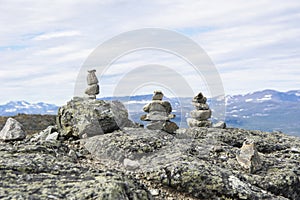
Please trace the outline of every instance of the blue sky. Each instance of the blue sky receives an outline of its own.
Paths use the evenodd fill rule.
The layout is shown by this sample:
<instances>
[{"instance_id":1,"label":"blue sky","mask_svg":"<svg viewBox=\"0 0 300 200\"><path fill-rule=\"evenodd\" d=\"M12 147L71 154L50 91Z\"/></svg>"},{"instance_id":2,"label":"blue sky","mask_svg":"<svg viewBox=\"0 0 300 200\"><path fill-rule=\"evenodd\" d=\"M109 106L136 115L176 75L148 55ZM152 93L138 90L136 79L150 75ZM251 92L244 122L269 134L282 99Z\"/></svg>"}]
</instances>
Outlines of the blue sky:
<instances>
[{"instance_id":1,"label":"blue sky","mask_svg":"<svg viewBox=\"0 0 300 200\"><path fill-rule=\"evenodd\" d=\"M91 1L62 0L58 1L30 1L0 0L0 104L13 100L26 100L32 102L42 101L51 103L62 104L73 97L76 78L83 63L94 49L99 45L112 37L124 32L149 27L157 27L176 31L192 39L202 47L214 63L220 74L226 94L237 94L251 92L268 88L282 91L286 91L300 88L300 1L296 0L278 1L203 1L199 0L177 1L119 1L115 0ZM126 57L115 63L126 66L145 65L152 63L161 64L159 55L154 61L150 52L143 52L139 54ZM102 96L110 96L110 87L115 83L107 81L107 85L102 85ZM169 58L162 61L166 65L179 65L179 60ZM120 71L110 69L110 76L117 75Z\"/></svg>"}]
</instances>

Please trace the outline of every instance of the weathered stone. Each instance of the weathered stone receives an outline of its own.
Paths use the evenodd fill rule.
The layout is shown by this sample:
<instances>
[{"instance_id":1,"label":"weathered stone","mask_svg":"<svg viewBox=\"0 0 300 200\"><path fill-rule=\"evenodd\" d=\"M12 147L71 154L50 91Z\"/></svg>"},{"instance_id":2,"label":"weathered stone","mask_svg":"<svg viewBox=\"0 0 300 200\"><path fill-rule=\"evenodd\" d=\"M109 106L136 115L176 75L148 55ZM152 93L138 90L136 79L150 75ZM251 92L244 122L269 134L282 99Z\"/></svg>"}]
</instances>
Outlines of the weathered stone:
<instances>
[{"instance_id":1,"label":"weathered stone","mask_svg":"<svg viewBox=\"0 0 300 200\"><path fill-rule=\"evenodd\" d=\"M208 110L209 108L208 104L207 103L203 104L205 103L198 103L192 102L192 106L193 104L194 106L197 110Z\"/></svg>"},{"instance_id":2,"label":"weathered stone","mask_svg":"<svg viewBox=\"0 0 300 200\"><path fill-rule=\"evenodd\" d=\"M210 118L212 113L211 110L194 110L190 112L191 117L198 120L206 120Z\"/></svg>"},{"instance_id":3,"label":"weathered stone","mask_svg":"<svg viewBox=\"0 0 300 200\"><path fill-rule=\"evenodd\" d=\"M25 138L26 137L26 133L22 125L16 120L12 118L8 118L5 125L1 131L0 132L0 140L6 141L21 140Z\"/></svg>"},{"instance_id":4,"label":"weathered stone","mask_svg":"<svg viewBox=\"0 0 300 200\"><path fill-rule=\"evenodd\" d=\"M172 112L172 108L170 103L166 101L154 101L150 103L149 103L143 107L143 111L148 112L148 113L156 111L161 112L165 112L166 114L170 114Z\"/></svg>"},{"instance_id":5,"label":"weathered stone","mask_svg":"<svg viewBox=\"0 0 300 200\"><path fill-rule=\"evenodd\" d=\"M150 122L150 123L146 125L146 128L150 130L162 130L164 126L165 121L152 121L154 122Z\"/></svg>"},{"instance_id":6,"label":"weathered stone","mask_svg":"<svg viewBox=\"0 0 300 200\"><path fill-rule=\"evenodd\" d=\"M146 121L164 121L169 120L168 115L167 117L167 113L163 112L154 111L146 115L145 119L143 120Z\"/></svg>"},{"instance_id":7,"label":"weathered stone","mask_svg":"<svg viewBox=\"0 0 300 200\"><path fill-rule=\"evenodd\" d=\"M98 80L96 74L95 75L96 70L88 70L87 81L88 85L98 84Z\"/></svg>"},{"instance_id":8,"label":"weathered stone","mask_svg":"<svg viewBox=\"0 0 300 200\"><path fill-rule=\"evenodd\" d=\"M88 96L89 95L95 95L99 94L99 85L95 84L91 85L85 90L85 92Z\"/></svg>"},{"instance_id":9,"label":"weathered stone","mask_svg":"<svg viewBox=\"0 0 300 200\"><path fill-rule=\"evenodd\" d=\"M204 104L206 104L207 98L203 96L203 95L201 92L193 98L192 102Z\"/></svg>"},{"instance_id":10,"label":"weathered stone","mask_svg":"<svg viewBox=\"0 0 300 200\"><path fill-rule=\"evenodd\" d=\"M59 133L57 132L56 132L49 134L45 139L45 141L56 140L58 139L59 135Z\"/></svg>"},{"instance_id":11,"label":"weathered stone","mask_svg":"<svg viewBox=\"0 0 300 200\"><path fill-rule=\"evenodd\" d=\"M164 123L163 129L161 129L167 132L172 134L173 133L179 128L177 124L175 122L167 121Z\"/></svg>"},{"instance_id":12,"label":"weathered stone","mask_svg":"<svg viewBox=\"0 0 300 200\"><path fill-rule=\"evenodd\" d=\"M249 172L249 173L253 173L259 169L261 168L261 161L256 148L254 142L250 141L252 142L245 141L242 146L240 152L238 156L237 154L237 160L241 166L250 171Z\"/></svg>"},{"instance_id":13,"label":"weathered stone","mask_svg":"<svg viewBox=\"0 0 300 200\"><path fill-rule=\"evenodd\" d=\"M129 170L134 170L138 169L140 164L138 163L140 162L136 161L125 158L123 162L124 162L124 167Z\"/></svg>"},{"instance_id":14,"label":"weathered stone","mask_svg":"<svg viewBox=\"0 0 300 200\"><path fill-rule=\"evenodd\" d=\"M128 119L128 113L125 107L121 102L115 101L91 100L83 98L74 98L70 101L66 105L59 108L57 119L57 123L62 136L67 137L83 138L106 133L112 132L121 128L128 126L136 126L133 122Z\"/></svg>"},{"instance_id":15,"label":"weathered stone","mask_svg":"<svg viewBox=\"0 0 300 200\"><path fill-rule=\"evenodd\" d=\"M213 128L219 128L223 129L226 128L226 123L222 121L220 121L218 122L214 124L213 123Z\"/></svg>"},{"instance_id":16,"label":"weathered stone","mask_svg":"<svg viewBox=\"0 0 300 200\"><path fill-rule=\"evenodd\" d=\"M31 142L34 142L41 141L41 142L46 140L47 137L53 133L57 133L58 132L58 128L55 124L55 126L48 126L48 127L37 134L34 134L34 137L31 138Z\"/></svg>"},{"instance_id":17,"label":"weathered stone","mask_svg":"<svg viewBox=\"0 0 300 200\"><path fill-rule=\"evenodd\" d=\"M168 121L153 121L149 123L146 127L147 129L154 130L161 130L165 131L169 133L174 133L174 131L175 131L179 128L176 123Z\"/></svg>"},{"instance_id":18,"label":"weathered stone","mask_svg":"<svg viewBox=\"0 0 300 200\"><path fill-rule=\"evenodd\" d=\"M189 127L212 127L212 122L207 120L198 120L191 118L187 118L187 122Z\"/></svg>"},{"instance_id":19,"label":"weathered stone","mask_svg":"<svg viewBox=\"0 0 300 200\"><path fill-rule=\"evenodd\" d=\"M153 94L152 100L162 100L163 98L163 93L161 91L157 90L155 91L154 92L154 96Z\"/></svg>"}]
</instances>

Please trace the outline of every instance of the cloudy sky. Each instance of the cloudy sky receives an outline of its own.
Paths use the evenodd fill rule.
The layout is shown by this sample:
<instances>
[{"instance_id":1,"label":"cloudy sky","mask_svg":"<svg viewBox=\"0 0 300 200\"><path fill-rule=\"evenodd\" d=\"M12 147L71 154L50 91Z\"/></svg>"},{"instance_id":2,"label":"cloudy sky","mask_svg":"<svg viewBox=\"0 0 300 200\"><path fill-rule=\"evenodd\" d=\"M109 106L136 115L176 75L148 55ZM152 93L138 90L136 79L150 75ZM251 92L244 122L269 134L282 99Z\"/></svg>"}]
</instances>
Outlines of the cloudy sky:
<instances>
[{"instance_id":1,"label":"cloudy sky","mask_svg":"<svg viewBox=\"0 0 300 200\"><path fill-rule=\"evenodd\" d=\"M163 0L157 1L128 1L108 0L94 1L60 0L44 1L0 0L0 104L5 103L11 100L26 100L32 102L38 102L43 101L49 103L62 104L72 98L77 77L83 64L91 53L104 42L122 33L138 29L155 27L175 31L195 41L206 52L219 72L226 95L245 93L269 88L284 91L300 89L300 1L294 0L279 1L274 0L248 1L206 1L202 0L172 1ZM179 66L181 61L171 56L156 51L141 51L123 57L113 63L108 71L110 79L102 82L102 97L111 95L111 88L122 76L122 71L116 70L118 66L146 66L150 64L169 66ZM180 72L184 79L190 75ZM140 85L135 91L142 91ZM113 79L114 72L117 79Z\"/></svg>"}]
</instances>

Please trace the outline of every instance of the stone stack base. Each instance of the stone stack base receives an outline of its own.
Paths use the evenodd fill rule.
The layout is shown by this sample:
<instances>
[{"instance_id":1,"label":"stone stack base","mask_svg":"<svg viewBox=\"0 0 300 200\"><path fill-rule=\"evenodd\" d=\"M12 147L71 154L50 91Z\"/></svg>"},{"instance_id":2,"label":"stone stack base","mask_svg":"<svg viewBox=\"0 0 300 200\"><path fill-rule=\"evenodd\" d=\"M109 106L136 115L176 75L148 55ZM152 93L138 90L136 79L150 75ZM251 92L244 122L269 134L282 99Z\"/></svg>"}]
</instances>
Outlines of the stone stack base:
<instances>
[{"instance_id":1,"label":"stone stack base","mask_svg":"<svg viewBox=\"0 0 300 200\"><path fill-rule=\"evenodd\" d=\"M173 133L179 128L175 122L167 121L151 121L146 127L147 129L154 130L161 130L165 131L169 133Z\"/></svg>"},{"instance_id":2,"label":"stone stack base","mask_svg":"<svg viewBox=\"0 0 300 200\"><path fill-rule=\"evenodd\" d=\"M208 120L198 120L191 118L187 118L187 122L189 127L212 127L212 122Z\"/></svg>"}]
</instances>

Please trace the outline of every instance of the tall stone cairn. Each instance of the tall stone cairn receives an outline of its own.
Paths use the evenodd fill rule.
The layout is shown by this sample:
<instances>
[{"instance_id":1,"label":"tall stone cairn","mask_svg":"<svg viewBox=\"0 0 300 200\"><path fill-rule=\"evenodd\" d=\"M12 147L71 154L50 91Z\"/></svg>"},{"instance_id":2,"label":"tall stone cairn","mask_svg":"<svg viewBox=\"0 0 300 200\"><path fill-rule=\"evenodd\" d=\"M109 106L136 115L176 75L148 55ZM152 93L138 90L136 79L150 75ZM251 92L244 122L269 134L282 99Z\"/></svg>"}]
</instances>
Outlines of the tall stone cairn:
<instances>
[{"instance_id":1,"label":"tall stone cairn","mask_svg":"<svg viewBox=\"0 0 300 200\"><path fill-rule=\"evenodd\" d=\"M160 91L154 91L154 94L152 98L152 102L147 104L143 107L143 111L148 113L149 114L142 115L140 119L144 121L150 121L150 123L145 127L152 130L163 130L169 133L173 133L174 131L178 129L178 127L176 123L175 122L171 122L170 119L175 118L175 114L171 114L172 110L171 104L167 101L163 101L163 93Z\"/></svg>"},{"instance_id":2,"label":"tall stone cairn","mask_svg":"<svg viewBox=\"0 0 300 200\"><path fill-rule=\"evenodd\" d=\"M96 99L96 95L99 94L99 89L98 80L96 74L95 75L96 70L92 69L94 70L88 70L87 81L88 87L85 91L85 95L86 94L88 95L90 99Z\"/></svg>"},{"instance_id":3,"label":"tall stone cairn","mask_svg":"<svg viewBox=\"0 0 300 200\"><path fill-rule=\"evenodd\" d=\"M190 128L191 127L212 127L212 122L208 120L211 116L212 112L209 108L208 104L206 103L207 101L207 99L201 92L193 98L192 103L196 109L191 111L190 114L191 118L187 118L187 122Z\"/></svg>"}]
</instances>

